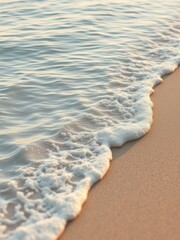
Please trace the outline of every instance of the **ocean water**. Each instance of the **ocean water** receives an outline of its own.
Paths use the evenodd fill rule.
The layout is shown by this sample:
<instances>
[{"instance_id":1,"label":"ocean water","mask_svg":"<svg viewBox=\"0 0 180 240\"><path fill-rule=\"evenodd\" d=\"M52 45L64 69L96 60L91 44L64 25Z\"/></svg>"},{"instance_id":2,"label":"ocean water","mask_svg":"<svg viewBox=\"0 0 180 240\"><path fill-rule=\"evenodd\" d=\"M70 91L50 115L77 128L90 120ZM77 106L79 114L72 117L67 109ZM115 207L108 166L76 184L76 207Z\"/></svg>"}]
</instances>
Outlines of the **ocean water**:
<instances>
[{"instance_id":1,"label":"ocean water","mask_svg":"<svg viewBox=\"0 0 180 240\"><path fill-rule=\"evenodd\" d=\"M67 221L76 217L79 212L91 186L105 175L112 158L110 147L123 145L127 141L141 137L149 130L152 122L152 109L153 105L149 97L155 84L162 82L162 75L174 71L180 62L180 22L179 18L180 12L179 0L161 0L157 1L139 0L132 1L128 0L76 0L72 1L64 0L59 1L51 0L32 1L22 0L8 0L0 2L0 239L21 240L45 240L56 239L63 231Z\"/></svg>"}]
</instances>

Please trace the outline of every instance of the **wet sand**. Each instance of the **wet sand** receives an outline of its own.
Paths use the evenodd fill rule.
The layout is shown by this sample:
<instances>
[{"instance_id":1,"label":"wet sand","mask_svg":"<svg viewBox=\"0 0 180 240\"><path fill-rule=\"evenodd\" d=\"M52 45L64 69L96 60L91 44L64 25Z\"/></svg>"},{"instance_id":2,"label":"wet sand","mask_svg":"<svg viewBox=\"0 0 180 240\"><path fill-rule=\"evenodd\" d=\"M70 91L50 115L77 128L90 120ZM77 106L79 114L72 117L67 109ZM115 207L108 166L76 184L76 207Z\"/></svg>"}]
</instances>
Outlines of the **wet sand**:
<instances>
[{"instance_id":1,"label":"wet sand","mask_svg":"<svg viewBox=\"0 0 180 240\"><path fill-rule=\"evenodd\" d=\"M180 240L180 67L172 74L164 77L164 82L155 87L155 92L152 96L154 107L153 125L148 133L143 138L127 143L121 148L113 148L113 159L109 170L105 177L93 187L89 194L88 198L78 218L68 224L60 240L157 240Z\"/></svg>"}]
</instances>

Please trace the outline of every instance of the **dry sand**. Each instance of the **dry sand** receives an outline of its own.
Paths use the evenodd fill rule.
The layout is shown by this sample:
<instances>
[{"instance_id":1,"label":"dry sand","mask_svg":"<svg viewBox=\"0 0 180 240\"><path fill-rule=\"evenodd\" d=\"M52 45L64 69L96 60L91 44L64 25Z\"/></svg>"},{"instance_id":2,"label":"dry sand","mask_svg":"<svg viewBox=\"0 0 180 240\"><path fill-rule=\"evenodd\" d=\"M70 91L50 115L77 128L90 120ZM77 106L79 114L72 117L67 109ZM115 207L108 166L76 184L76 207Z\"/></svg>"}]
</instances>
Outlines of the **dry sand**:
<instances>
[{"instance_id":1,"label":"dry sand","mask_svg":"<svg viewBox=\"0 0 180 240\"><path fill-rule=\"evenodd\" d=\"M63 240L156 240L180 240L180 67L174 73L168 76L164 77L165 81L159 86L155 88L155 92L152 97L154 104L154 122L149 133L142 138L126 144L121 148L113 149L113 156L114 160L111 163L110 169L104 179L94 186L90 192L87 201L83 207L82 211L77 219L68 224L66 229L60 239Z\"/></svg>"}]
</instances>

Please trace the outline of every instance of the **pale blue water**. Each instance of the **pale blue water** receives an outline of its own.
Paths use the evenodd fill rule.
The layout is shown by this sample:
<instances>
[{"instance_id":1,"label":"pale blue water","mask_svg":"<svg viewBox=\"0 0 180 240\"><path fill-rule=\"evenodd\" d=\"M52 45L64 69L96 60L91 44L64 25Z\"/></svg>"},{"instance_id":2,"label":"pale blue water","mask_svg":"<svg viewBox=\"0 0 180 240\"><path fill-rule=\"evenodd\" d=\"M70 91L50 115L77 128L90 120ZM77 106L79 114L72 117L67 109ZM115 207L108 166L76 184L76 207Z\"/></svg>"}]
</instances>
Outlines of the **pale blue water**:
<instances>
[{"instance_id":1,"label":"pale blue water","mask_svg":"<svg viewBox=\"0 0 180 240\"><path fill-rule=\"evenodd\" d=\"M160 82L163 74L173 71L180 62L179 51L180 23L179 19L180 5L178 0L153 1L141 0L130 1L120 0L94 1L78 0L71 2L66 0L62 1L47 0L41 1L12 1L0 1L0 154L0 224L1 239L42 239L51 239L57 237L63 230L67 220L76 217L91 185L104 175L108 168L111 157L110 146L120 146L127 141L141 136L149 130L152 120L152 106L149 96L154 85Z\"/></svg>"}]
</instances>

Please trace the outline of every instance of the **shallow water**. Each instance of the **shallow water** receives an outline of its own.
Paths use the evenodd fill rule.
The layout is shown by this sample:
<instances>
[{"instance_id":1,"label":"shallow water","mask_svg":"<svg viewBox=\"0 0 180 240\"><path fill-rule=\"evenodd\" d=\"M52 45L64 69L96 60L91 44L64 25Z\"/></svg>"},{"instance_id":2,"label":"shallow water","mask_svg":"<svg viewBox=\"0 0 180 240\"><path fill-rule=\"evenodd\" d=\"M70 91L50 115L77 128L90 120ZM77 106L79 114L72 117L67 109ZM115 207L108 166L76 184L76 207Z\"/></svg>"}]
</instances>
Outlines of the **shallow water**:
<instances>
[{"instance_id":1,"label":"shallow water","mask_svg":"<svg viewBox=\"0 0 180 240\"><path fill-rule=\"evenodd\" d=\"M162 81L161 76L174 70L180 62L179 51L180 24L179 19L180 6L177 0L167 1L150 1L145 0L133 1L124 0L90 1L77 0L72 2L48 0L30 2L25 0L21 1L6 1L0 3L0 71L1 75L0 84L0 178L0 227L1 239L53 239L63 231L66 221L75 217L80 210L88 191L92 184L102 177L108 169L111 156L110 146L120 146L129 140L140 137L148 131L152 122L152 105L149 96L153 91L151 87Z\"/></svg>"}]
</instances>

